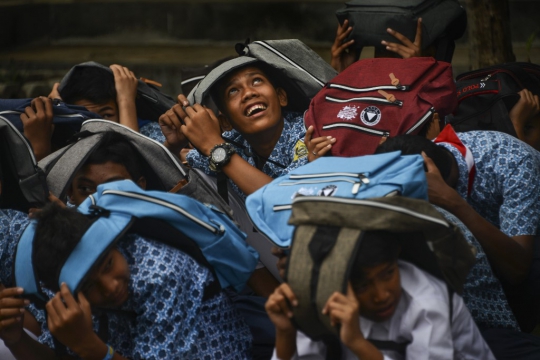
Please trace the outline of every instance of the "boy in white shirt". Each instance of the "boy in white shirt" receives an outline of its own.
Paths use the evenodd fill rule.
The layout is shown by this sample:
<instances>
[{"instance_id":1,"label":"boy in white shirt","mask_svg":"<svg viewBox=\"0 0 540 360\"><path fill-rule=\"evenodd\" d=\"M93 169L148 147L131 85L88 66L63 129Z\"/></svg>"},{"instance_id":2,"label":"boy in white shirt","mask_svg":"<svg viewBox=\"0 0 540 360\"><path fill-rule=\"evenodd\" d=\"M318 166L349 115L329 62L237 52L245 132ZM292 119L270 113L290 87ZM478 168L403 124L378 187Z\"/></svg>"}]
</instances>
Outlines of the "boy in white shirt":
<instances>
[{"instance_id":1,"label":"boy in white shirt","mask_svg":"<svg viewBox=\"0 0 540 360\"><path fill-rule=\"evenodd\" d=\"M358 256L353 265L346 295L336 291L327 301L322 313L330 317L332 325L340 325L339 334L343 359L480 359L495 359L484 340L459 295L452 293L453 299L449 302L448 289L443 281L407 262L398 260L400 249L395 233L378 231L365 233ZM291 288L285 282L271 295L265 307L276 328L276 346L273 359L327 359L327 349L324 343L311 340L293 326L291 306L298 306L298 302Z\"/></svg>"}]
</instances>

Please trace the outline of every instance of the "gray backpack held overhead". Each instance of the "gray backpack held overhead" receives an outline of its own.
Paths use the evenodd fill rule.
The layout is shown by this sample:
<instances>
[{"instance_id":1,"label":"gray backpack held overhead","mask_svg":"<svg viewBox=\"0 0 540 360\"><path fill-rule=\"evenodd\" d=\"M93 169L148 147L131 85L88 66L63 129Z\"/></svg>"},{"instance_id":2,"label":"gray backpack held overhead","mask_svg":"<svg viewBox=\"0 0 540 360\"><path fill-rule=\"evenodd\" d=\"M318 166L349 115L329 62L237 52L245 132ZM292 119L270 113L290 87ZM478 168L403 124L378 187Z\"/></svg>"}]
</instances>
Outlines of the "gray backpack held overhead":
<instances>
[{"instance_id":1,"label":"gray backpack held overhead","mask_svg":"<svg viewBox=\"0 0 540 360\"><path fill-rule=\"evenodd\" d=\"M76 173L83 165L94 149L98 147L104 133L112 131L121 134L136 150L143 161L142 170L147 182L147 190L156 190L176 192L191 197L204 203L208 203L213 205L230 216L233 216L230 209L213 188L197 171L188 169L181 164L179 160L160 143L151 139L120 124L105 120L94 119L84 122L75 142L53 153L40 161L38 165L47 175L47 183L51 192L61 200L66 199L68 189Z\"/></svg>"},{"instance_id":2,"label":"gray backpack held overhead","mask_svg":"<svg viewBox=\"0 0 540 360\"><path fill-rule=\"evenodd\" d=\"M16 128L11 122L0 115L0 179L1 183L0 190L0 209L13 209L26 212L32 207L42 206L46 203L48 195L48 189L45 179L45 175L37 165L33 150L30 144L27 140Z\"/></svg>"},{"instance_id":3,"label":"gray backpack held overhead","mask_svg":"<svg viewBox=\"0 0 540 360\"><path fill-rule=\"evenodd\" d=\"M338 329L331 326L329 317L321 313L329 297L336 291L346 293L351 266L356 258L363 236L363 232L381 230L398 233L402 246L400 257L446 282L450 290L461 294L468 273L475 261L474 249L466 241L457 227L449 222L432 206L427 201L396 196L364 200L306 196L296 198L293 203L290 223L296 226L286 272L286 280L297 297L299 305L293 309L294 321L299 329L314 340L322 340L330 344L339 334Z\"/></svg>"},{"instance_id":4,"label":"gray backpack held overhead","mask_svg":"<svg viewBox=\"0 0 540 360\"><path fill-rule=\"evenodd\" d=\"M286 40L268 40L236 45L236 51L240 56L218 66L207 75L191 92L188 97L190 103L199 103L216 108L210 96L210 90L215 83L235 69L259 62L265 63L272 72L271 76L277 79L277 84L286 90L289 102L287 109L293 111L305 111L311 99L327 82L337 75L336 71L316 53L301 41L296 39Z\"/></svg>"}]
</instances>

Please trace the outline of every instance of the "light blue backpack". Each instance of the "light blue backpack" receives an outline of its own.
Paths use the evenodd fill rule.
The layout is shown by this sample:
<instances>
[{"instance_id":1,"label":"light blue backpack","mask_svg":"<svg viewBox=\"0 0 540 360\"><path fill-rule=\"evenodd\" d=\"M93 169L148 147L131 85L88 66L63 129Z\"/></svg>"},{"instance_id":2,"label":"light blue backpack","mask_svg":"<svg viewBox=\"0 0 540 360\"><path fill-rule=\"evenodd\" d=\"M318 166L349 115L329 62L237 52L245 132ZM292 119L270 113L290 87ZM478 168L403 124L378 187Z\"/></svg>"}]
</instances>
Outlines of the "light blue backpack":
<instances>
[{"instance_id":1,"label":"light blue backpack","mask_svg":"<svg viewBox=\"0 0 540 360\"><path fill-rule=\"evenodd\" d=\"M187 196L157 191L144 191L128 179L99 185L96 193L88 197L78 208L81 213L97 217L68 258L59 274L58 284L65 282L72 292L78 292L83 279L102 254L112 248L118 239L129 233L134 233L163 242L184 252L203 265L208 267L217 277L220 283L205 291L215 292L230 286L239 291L243 289L248 279L255 268L258 260L258 253L245 242L246 235L223 213L212 205L203 204ZM36 222L34 220L25 230L18 245L15 263L15 285L25 288L25 295L41 296L41 292L32 267L32 253Z\"/></svg>"},{"instance_id":2,"label":"light blue backpack","mask_svg":"<svg viewBox=\"0 0 540 360\"><path fill-rule=\"evenodd\" d=\"M410 155L402 156L400 151L388 153L348 158L340 157L324 157L294 170L288 174L278 178L249 196L246 201L247 210L257 230L263 234L279 247L286 248L290 246L294 227L288 224L292 206L293 199L300 196L329 196L343 198L365 199L369 198L399 195L407 197L427 200L427 184L425 174L423 158L419 155Z\"/></svg>"}]
</instances>

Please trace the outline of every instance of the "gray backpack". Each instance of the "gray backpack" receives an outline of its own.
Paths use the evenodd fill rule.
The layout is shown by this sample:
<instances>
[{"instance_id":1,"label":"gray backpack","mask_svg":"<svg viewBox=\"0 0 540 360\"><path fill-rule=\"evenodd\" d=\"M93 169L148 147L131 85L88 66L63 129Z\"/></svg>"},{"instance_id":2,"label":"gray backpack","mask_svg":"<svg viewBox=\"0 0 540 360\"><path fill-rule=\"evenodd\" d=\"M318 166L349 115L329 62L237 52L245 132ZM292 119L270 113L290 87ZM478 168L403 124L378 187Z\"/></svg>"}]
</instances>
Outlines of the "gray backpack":
<instances>
[{"instance_id":1,"label":"gray backpack","mask_svg":"<svg viewBox=\"0 0 540 360\"><path fill-rule=\"evenodd\" d=\"M293 309L295 325L311 339L324 341L327 345L335 342L339 337L338 329L331 326L329 317L322 314L322 310L329 297L336 291L346 293L347 285L352 265L358 253L364 231L382 230L404 234L414 234L414 236L400 236L402 243L400 258L411 263L446 282L449 289L451 312L453 292L461 293L468 273L475 261L475 249L469 245L457 227L448 221L427 201L397 196L364 200L306 196L297 198L293 201L292 214L289 223L296 226L286 272L286 280L297 297L299 305ZM385 349L400 351L400 344L394 343ZM382 350L386 344L374 344ZM333 348L341 348L329 345L329 351ZM330 356L336 359L340 356Z\"/></svg>"},{"instance_id":2,"label":"gray backpack","mask_svg":"<svg viewBox=\"0 0 540 360\"><path fill-rule=\"evenodd\" d=\"M27 140L8 119L0 116L0 178L1 184L0 209L13 209L26 212L32 207L36 207L44 205L47 200L48 194L48 189L45 179L45 175L37 165L33 150L30 144Z\"/></svg>"},{"instance_id":3,"label":"gray backpack","mask_svg":"<svg viewBox=\"0 0 540 360\"><path fill-rule=\"evenodd\" d=\"M147 181L147 189L176 192L213 205L230 216L233 216L229 207L206 180L197 171L188 169L181 164L179 160L161 144L122 125L107 120L93 119L83 123L80 133L76 135L76 141L41 160L38 165L47 174L47 183L51 192L61 200L65 200L67 192L75 174L82 166L92 151L98 147L105 132L112 131L123 135L135 149L144 161L143 172Z\"/></svg>"},{"instance_id":4,"label":"gray backpack","mask_svg":"<svg viewBox=\"0 0 540 360\"><path fill-rule=\"evenodd\" d=\"M207 75L191 92L188 97L190 103L198 103L212 106L213 102L209 96L212 85L232 69L248 65L257 62L261 62L267 65L279 79L279 85L285 89L288 95L289 103L287 109L293 111L305 111L308 107L310 101L321 88L330 80L337 75L336 71L316 53L301 41L296 39L286 40L268 40L236 45L236 50L240 57L226 62L218 66Z\"/></svg>"}]
</instances>

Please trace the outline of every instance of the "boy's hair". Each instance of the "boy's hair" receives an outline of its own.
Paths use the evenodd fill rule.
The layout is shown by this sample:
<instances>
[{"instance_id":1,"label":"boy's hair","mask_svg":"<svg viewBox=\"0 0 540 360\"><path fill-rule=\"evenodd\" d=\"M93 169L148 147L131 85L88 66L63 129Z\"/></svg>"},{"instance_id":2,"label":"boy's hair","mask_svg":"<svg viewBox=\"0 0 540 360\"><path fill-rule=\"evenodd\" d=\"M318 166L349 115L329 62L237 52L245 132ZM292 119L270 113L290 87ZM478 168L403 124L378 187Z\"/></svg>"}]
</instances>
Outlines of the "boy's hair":
<instances>
[{"instance_id":1,"label":"boy's hair","mask_svg":"<svg viewBox=\"0 0 540 360\"><path fill-rule=\"evenodd\" d=\"M74 71L71 76L70 80L59 92L64 102L71 104L81 100L86 100L94 104L104 104L112 100L116 102L116 91L114 78L113 74L103 69L91 67L82 67Z\"/></svg>"},{"instance_id":2,"label":"boy's hair","mask_svg":"<svg viewBox=\"0 0 540 360\"><path fill-rule=\"evenodd\" d=\"M224 98L225 85L226 85L232 74L236 73L241 70L247 67L253 67L257 68L263 72L263 73L268 79L274 88L281 88L285 89L283 75L279 73L279 71L274 69L270 66L262 62L258 61L258 62L248 64L244 66L235 69L214 84L210 90L210 94L212 99L220 111L225 114L225 108L223 100Z\"/></svg>"},{"instance_id":3,"label":"boy's hair","mask_svg":"<svg viewBox=\"0 0 540 360\"><path fill-rule=\"evenodd\" d=\"M377 147L375 154L385 153L400 150L403 155L421 154L423 152L430 158L431 158L439 170L444 180L449 178L452 167L452 161L453 155L448 150L441 146L437 145L424 137L416 135L397 135L399 136L389 138L383 143Z\"/></svg>"},{"instance_id":4,"label":"boy's hair","mask_svg":"<svg viewBox=\"0 0 540 360\"><path fill-rule=\"evenodd\" d=\"M109 132L105 132L99 145L89 156L84 165L101 164L111 162L125 166L133 181L136 181L143 175L142 168L143 161L137 151L133 147L121 134L111 131Z\"/></svg>"},{"instance_id":5,"label":"boy's hair","mask_svg":"<svg viewBox=\"0 0 540 360\"><path fill-rule=\"evenodd\" d=\"M365 279L365 275L363 269L376 266L383 263L396 262L399 256L401 248L399 238L400 240L400 234L382 230L380 231L367 231L363 234L357 256L352 265L350 274L350 280L353 287L355 290Z\"/></svg>"},{"instance_id":6,"label":"boy's hair","mask_svg":"<svg viewBox=\"0 0 540 360\"><path fill-rule=\"evenodd\" d=\"M59 291L58 278L61 268L64 264L92 222L89 218L71 208L63 208L53 202L45 206L42 210L36 213L35 217L38 221L36 228L35 234L33 254L33 260L37 278L44 283L46 287L53 291Z\"/></svg>"}]
</instances>

